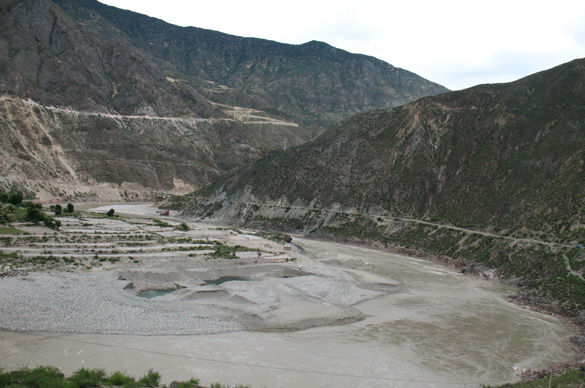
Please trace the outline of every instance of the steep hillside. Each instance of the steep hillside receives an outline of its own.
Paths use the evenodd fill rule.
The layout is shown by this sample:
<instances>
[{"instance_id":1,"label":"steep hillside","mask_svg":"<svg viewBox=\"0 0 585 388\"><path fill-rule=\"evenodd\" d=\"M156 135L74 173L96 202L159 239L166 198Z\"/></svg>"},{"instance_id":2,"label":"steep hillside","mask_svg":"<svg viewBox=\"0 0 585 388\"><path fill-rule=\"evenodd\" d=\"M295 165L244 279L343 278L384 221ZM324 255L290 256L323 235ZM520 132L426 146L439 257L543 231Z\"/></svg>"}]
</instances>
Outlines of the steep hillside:
<instances>
[{"instance_id":1,"label":"steep hillside","mask_svg":"<svg viewBox=\"0 0 585 388\"><path fill-rule=\"evenodd\" d=\"M122 115L75 111L61 108L47 107L13 97L0 97L0 120L3 124L0 130L2 138L0 145L0 169L3 181L26 189L44 201L57 196L74 200L119 200L156 199L166 193L191 191L223 172L258 159L266 150L278 147L286 140L295 145L305 141L296 135L297 126L273 123L267 119L263 124L243 123L187 117L173 118Z\"/></svg>"},{"instance_id":2,"label":"steep hillside","mask_svg":"<svg viewBox=\"0 0 585 388\"><path fill-rule=\"evenodd\" d=\"M111 110L121 114L145 114L155 112L161 116L180 115L194 116L211 110L210 104L185 83L171 82L165 77L164 69L149 61L145 55L122 40L102 40L91 31L81 28L53 3L43 0L37 0L24 2L11 0L3 3L0 9L0 43L0 93L18 96L25 99L29 98L44 105L67 106L81 110L103 112ZM200 108L193 112L192 106Z\"/></svg>"},{"instance_id":3,"label":"steep hillside","mask_svg":"<svg viewBox=\"0 0 585 388\"><path fill-rule=\"evenodd\" d=\"M221 173L258 159L270 150L301 144L323 131L326 124L371 105L392 106L423 95L442 92L444 88L373 58L346 53L323 44L316 45L338 53L333 61L316 54L305 55L306 47L231 36L214 31L177 27L152 18L100 4L96 1L7 0L0 7L0 108L0 135L3 139L0 181L3 185L14 184L43 198L79 198L79 192L106 199L128 198L128 187L134 188L133 198L160 192L184 192L195 189ZM335 74L339 81L322 89L322 79L321 74ZM366 76L381 87L372 88L362 82ZM35 182L41 175L53 178L41 186ZM273 65L279 61L287 65Z\"/></svg>"},{"instance_id":4,"label":"steep hillside","mask_svg":"<svg viewBox=\"0 0 585 388\"><path fill-rule=\"evenodd\" d=\"M288 202L302 201L326 208L336 203L359 210L426 219L444 219L455 224L517 229L526 225L537 229L556 220L562 220L570 226L578 221L584 208L585 175L583 171L585 136L583 129L585 122L585 61L579 60L510 84L487 85L419 100L394 109L369 111L347 119L311 143L288 151L275 154L233 174L221 182L221 187L230 195L243 192L246 187L260 200L286 198Z\"/></svg>"},{"instance_id":5,"label":"steep hillside","mask_svg":"<svg viewBox=\"0 0 585 388\"><path fill-rule=\"evenodd\" d=\"M478 262L498 269L508 277L523 277L553 296L556 301L567 300L585 309L584 255L576 246L585 244L585 126L585 60L581 59L509 84L487 85L418 100L397 108L366 112L347 119L311 143L283 152L276 152L254 164L220 179L212 185L179 201L187 213L214 215L250 224L278 226L337 238L381 242L455 259L463 266ZM572 289L558 279L573 281ZM542 284L543 274L550 283Z\"/></svg>"},{"instance_id":6,"label":"steep hillside","mask_svg":"<svg viewBox=\"0 0 585 388\"><path fill-rule=\"evenodd\" d=\"M433 95L448 91L444 87L428 81L410 72L369 56L352 54L321 42L311 42L301 45L290 45L262 39L244 38L192 27L186 28L174 26L157 19L103 5L94 0L53 0L75 20L87 27L100 32L100 36L123 36L159 62L170 65L182 74L195 76L233 89L245 94L246 98L240 97L236 102L257 109L280 112L303 126L325 128L352 114L369 109L401 105L422 96Z\"/></svg>"}]
</instances>

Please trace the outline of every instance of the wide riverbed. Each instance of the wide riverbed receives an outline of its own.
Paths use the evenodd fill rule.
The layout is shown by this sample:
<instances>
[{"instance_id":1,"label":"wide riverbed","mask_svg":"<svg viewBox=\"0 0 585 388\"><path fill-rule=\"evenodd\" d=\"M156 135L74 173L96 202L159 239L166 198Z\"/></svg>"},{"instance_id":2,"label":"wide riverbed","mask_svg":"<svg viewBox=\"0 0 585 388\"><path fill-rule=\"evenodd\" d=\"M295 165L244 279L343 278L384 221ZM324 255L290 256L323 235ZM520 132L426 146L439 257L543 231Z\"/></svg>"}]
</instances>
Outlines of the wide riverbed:
<instances>
[{"instance_id":1,"label":"wide riverbed","mask_svg":"<svg viewBox=\"0 0 585 388\"><path fill-rule=\"evenodd\" d=\"M355 307L366 315L366 319L355 323L287 332L260 332L244 331L211 335L157 336L0 332L0 368L10 370L23 366L54 365L69 373L80 368L104 368L109 371L122 370L134 376L142 376L150 367L162 374L162 383L194 377L201 379L201 383L246 384L254 388L319 387L478 387L482 384L500 384L518 379L516 369L545 367L551 363L573 361L574 355L565 343L572 331L555 318L524 309L505 301L514 290L501 284L460 275L449 269L435 263L365 248L296 238L294 242L299 248L299 258L320 268L356 270L393 280L400 285L400 291L358 303ZM0 306L0 314L11 313Z\"/></svg>"}]
</instances>

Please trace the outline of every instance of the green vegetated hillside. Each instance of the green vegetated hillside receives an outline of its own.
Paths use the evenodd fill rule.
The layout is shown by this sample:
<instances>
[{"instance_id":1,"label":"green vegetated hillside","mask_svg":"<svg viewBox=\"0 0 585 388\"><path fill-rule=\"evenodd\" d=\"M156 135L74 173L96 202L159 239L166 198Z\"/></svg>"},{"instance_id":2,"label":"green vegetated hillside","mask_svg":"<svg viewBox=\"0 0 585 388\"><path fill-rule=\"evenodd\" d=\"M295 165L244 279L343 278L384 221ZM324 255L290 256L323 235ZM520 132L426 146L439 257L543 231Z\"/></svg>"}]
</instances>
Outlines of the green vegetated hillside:
<instances>
[{"instance_id":1,"label":"green vegetated hillside","mask_svg":"<svg viewBox=\"0 0 585 388\"><path fill-rule=\"evenodd\" d=\"M497 269L497 275L515 279L528 287L519 296L527 302L548 302L551 309L578 317L585 307L585 250L579 247L585 244L585 176L584 165L585 135L585 60L580 59L508 84L483 85L461 91L424 98L397 108L367 111L343 121L312 142L284 152L273 152L270 156L219 179L213 184L176 202L188 214L209 215L252 225L300 231L341 240L375 242L445 258L466 270L490 274L486 268Z\"/></svg>"},{"instance_id":2,"label":"green vegetated hillside","mask_svg":"<svg viewBox=\"0 0 585 388\"><path fill-rule=\"evenodd\" d=\"M43 193L44 197L73 197L79 193L103 197L103 185L121 193L133 190L138 193L194 190L219 174L258 159L271 150L304 143L341 118L369 108L395 106L422 96L445 92L445 88L372 57L348 53L323 43L313 42L298 46L257 39L243 38L207 30L174 26L157 19L102 4L94 0L34 0L28 1L8 0L0 3L0 134L2 138L0 183L14 184L28 192ZM38 175L51 178L47 184Z\"/></svg>"}]
</instances>

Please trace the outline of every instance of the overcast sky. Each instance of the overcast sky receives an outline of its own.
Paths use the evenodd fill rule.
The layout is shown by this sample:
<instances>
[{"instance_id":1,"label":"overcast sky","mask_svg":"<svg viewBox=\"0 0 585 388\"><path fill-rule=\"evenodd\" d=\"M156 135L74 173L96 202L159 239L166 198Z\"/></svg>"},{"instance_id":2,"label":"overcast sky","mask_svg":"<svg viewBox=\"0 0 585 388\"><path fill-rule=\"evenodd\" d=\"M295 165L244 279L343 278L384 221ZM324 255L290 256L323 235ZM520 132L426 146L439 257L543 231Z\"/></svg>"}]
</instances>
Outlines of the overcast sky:
<instances>
[{"instance_id":1,"label":"overcast sky","mask_svg":"<svg viewBox=\"0 0 585 388\"><path fill-rule=\"evenodd\" d=\"M284 2L259 0L99 0L104 3L159 18L176 25L201 27L240 36L262 38L290 44L300 44L313 40L319 40L350 52L371 55L455 90L485 83L509 82L539 71L585 56L585 0L492 0L488 1L452 0L337 0L333 1L299 0Z\"/></svg>"}]
</instances>

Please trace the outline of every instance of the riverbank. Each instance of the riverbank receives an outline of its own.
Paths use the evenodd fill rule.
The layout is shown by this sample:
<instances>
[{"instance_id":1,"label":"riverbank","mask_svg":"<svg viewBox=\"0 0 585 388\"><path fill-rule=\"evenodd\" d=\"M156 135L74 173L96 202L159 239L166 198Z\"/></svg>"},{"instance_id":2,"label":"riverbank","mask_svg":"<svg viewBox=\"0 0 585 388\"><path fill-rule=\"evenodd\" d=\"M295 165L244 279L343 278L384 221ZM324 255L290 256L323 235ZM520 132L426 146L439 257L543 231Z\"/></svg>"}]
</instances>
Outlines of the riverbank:
<instances>
[{"instance_id":1,"label":"riverbank","mask_svg":"<svg viewBox=\"0 0 585 388\"><path fill-rule=\"evenodd\" d=\"M462 386L495 385L520 379L517 371L571 361L574 355L564 344L571 330L554 318L523 309L505 301L513 289L501 284L476 280L429 261L356 246L295 238L292 246L259 238L254 232L189 221L186 233L176 228L181 221L163 217L149 218L121 220L83 218L82 224L64 224L58 250L87 258L74 274L46 273L24 276L20 281L31 289L43 294L44 275L51 276L56 285L47 294L44 306L36 305L38 315L62 304L53 300L75 294L78 283L91 282L87 307L79 300L77 309L55 308L54 320L62 319L61 327L80 318L79 327L93 328L90 321L107 322L97 315L108 310L99 303L111 304L118 309L108 314L124 316L126 310L130 319L112 317L112 328L130 330L117 334L42 332L37 325L34 333L0 331L1 367L8 369L28 365L56 365L69 373L83 366L125 371L140 376L151 366L162 373L163 383L197 376L206 385L218 380L228 384L245 384L275 388L296 386L385 387L389 384L398 387ZM173 327L173 313L218 319L222 325L235 325L229 331L206 335L130 335L132 327L144 328L152 313L158 322L158 313L168 314L169 322L153 326ZM204 259L212 250L194 249L212 241L261 249L237 252L235 259ZM172 293L148 300L136 296L140 290L176 287ZM57 241L31 242L31 256L50 248ZM244 281L229 281L215 286L201 283L232 275L250 278ZM22 316L21 322L41 320L37 317ZM153 240L137 238L157 234ZM105 261L92 260L96 254Z\"/></svg>"},{"instance_id":2,"label":"riverbank","mask_svg":"<svg viewBox=\"0 0 585 388\"><path fill-rule=\"evenodd\" d=\"M186 230L171 219L143 218L157 215L153 208L145 205L113 205L114 213L134 216L133 222L112 218L62 218L60 232L50 237L45 235L40 239L30 236L12 237L9 246L2 249L7 253L16 253L37 261L49 261L47 271L11 276L0 282L0 305L12 313L0 315L0 327L10 330L59 332L85 334L175 335L212 334L245 330L287 331L319 326L355 322L365 317L354 305L362 301L399 291L399 286L391 281L359 270L341 270L322 265L305 256L291 245L265 239L253 232L241 231L204 224L190 223ZM151 299L140 298L140 292L147 290L169 290L169 294ZM74 261L75 266L58 266L64 261ZM92 209L105 214L110 206ZM228 252L216 257L218 250ZM28 233L36 233L33 226Z\"/></svg>"}]
</instances>

